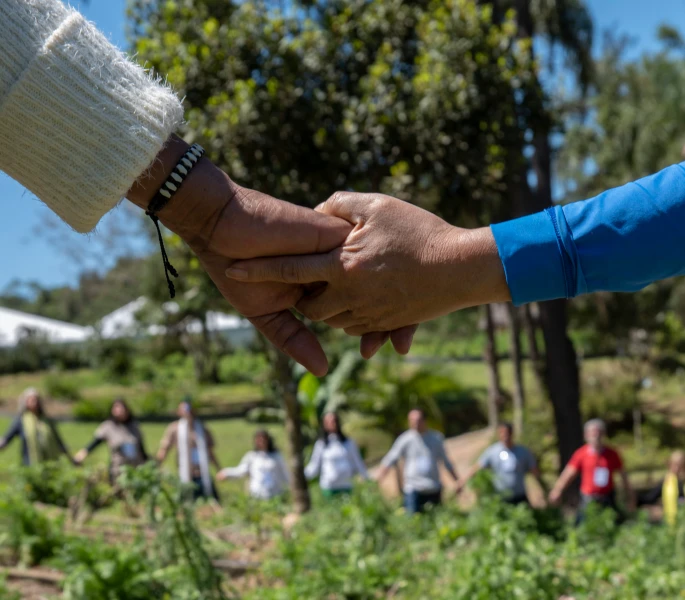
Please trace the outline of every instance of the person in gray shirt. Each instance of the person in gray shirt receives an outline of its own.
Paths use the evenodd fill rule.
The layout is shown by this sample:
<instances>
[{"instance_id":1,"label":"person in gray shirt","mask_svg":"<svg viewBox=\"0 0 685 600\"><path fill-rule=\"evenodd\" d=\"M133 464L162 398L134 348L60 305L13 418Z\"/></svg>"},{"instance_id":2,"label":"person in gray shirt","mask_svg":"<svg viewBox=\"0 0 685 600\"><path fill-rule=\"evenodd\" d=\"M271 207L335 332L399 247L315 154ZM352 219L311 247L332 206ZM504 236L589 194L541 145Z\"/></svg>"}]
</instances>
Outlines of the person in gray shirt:
<instances>
[{"instance_id":1,"label":"person in gray shirt","mask_svg":"<svg viewBox=\"0 0 685 600\"><path fill-rule=\"evenodd\" d=\"M460 482L457 487L459 492L475 474L482 469L490 469L493 473L493 482L496 490L501 494L504 501L511 504L529 503L525 487L525 475L530 472L545 490L536 459L527 447L513 443L513 429L511 424L505 422L498 425L497 430L499 441L487 448L477 462Z\"/></svg>"},{"instance_id":2,"label":"person in gray shirt","mask_svg":"<svg viewBox=\"0 0 685 600\"><path fill-rule=\"evenodd\" d=\"M440 505L442 487L437 463L442 462L446 470L457 483L458 477L445 451L443 435L428 428L423 410L415 409L408 413L409 430L400 435L382 461L378 476L379 480L386 476L391 466L397 463L400 458L404 458L403 483L404 502L407 513L422 512L426 504Z\"/></svg>"}]
</instances>

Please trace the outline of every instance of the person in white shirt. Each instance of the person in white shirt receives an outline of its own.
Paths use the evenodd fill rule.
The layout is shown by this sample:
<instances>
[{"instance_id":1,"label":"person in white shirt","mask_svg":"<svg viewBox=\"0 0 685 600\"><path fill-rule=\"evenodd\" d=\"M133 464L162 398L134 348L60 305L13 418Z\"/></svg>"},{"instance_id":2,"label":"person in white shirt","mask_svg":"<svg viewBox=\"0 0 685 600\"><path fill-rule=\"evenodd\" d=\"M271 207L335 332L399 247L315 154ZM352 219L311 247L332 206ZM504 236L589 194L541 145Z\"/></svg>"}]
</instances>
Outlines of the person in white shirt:
<instances>
[{"instance_id":1,"label":"person in white shirt","mask_svg":"<svg viewBox=\"0 0 685 600\"><path fill-rule=\"evenodd\" d=\"M217 476L217 480L235 479L249 476L249 491L251 496L258 499L267 500L281 495L287 490L288 482L287 470L282 456L276 447L270 434L265 430L258 430L254 436L254 449L245 454L238 466L225 468L220 471Z\"/></svg>"},{"instance_id":2,"label":"person in white shirt","mask_svg":"<svg viewBox=\"0 0 685 600\"><path fill-rule=\"evenodd\" d=\"M305 475L308 480L312 480L318 476L321 490L325 497L351 493L354 475L358 475L364 479L368 479L368 474L358 448L354 441L346 437L343 433L338 415L334 413L328 413L323 416L321 435L314 446L313 452L309 462L305 469Z\"/></svg>"}]
</instances>

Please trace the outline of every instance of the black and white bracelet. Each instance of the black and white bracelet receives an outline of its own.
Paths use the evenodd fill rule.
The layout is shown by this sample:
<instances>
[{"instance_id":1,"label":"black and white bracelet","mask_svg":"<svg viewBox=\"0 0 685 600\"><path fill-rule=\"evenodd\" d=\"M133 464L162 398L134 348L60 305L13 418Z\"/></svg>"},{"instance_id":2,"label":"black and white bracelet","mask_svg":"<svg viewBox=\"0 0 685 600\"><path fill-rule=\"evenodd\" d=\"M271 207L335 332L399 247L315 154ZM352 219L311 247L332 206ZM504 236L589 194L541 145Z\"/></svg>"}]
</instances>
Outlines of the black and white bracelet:
<instances>
[{"instance_id":1,"label":"black and white bracelet","mask_svg":"<svg viewBox=\"0 0 685 600\"><path fill-rule=\"evenodd\" d=\"M166 278L171 299L175 298L175 288L169 274L178 278L178 273L169 261L165 248L159 224L157 213L164 208L178 190L190 172L206 151L198 144L192 144L174 168L168 178L153 197L148 206L146 213L152 220L157 230Z\"/></svg>"}]
</instances>

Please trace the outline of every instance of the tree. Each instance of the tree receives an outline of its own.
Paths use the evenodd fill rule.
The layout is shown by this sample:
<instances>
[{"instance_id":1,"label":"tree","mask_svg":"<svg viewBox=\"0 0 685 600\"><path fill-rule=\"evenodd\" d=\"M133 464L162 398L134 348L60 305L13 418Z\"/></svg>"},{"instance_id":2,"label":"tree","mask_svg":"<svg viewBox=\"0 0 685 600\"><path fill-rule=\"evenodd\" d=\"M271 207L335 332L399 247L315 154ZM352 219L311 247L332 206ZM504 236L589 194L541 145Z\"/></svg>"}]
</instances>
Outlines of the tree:
<instances>
[{"instance_id":1,"label":"tree","mask_svg":"<svg viewBox=\"0 0 685 600\"><path fill-rule=\"evenodd\" d=\"M523 368L522 364L520 316L518 309L512 304L508 302L507 307L509 316L510 326L510 356L514 374L513 409L513 420L514 432L519 437L523 432L525 399L523 377Z\"/></svg>"},{"instance_id":2,"label":"tree","mask_svg":"<svg viewBox=\"0 0 685 600\"><path fill-rule=\"evenodd\" d=\"M483 306L483 310L485 325L485 342L483 358L486 365L488 377L488 399L487 403L488 421L488 426L494 429L497 425L499 421L499 408L502 403L502 391L500 383L498 354L497 353L495 333L495 326L492 311L492 306L488 304Z\"/></svg>"},{"instance_id":3,"label":"tree","mask_svg":"<svg viewBox=\"0 0 685 600\"><path fill-rule=\"evenodd\" d=\"M520 171L526 116L517 114L516 102L531 80L532 67L525 46L516 42L516 25L511 14L493 24L493 11L470 0L408 2L403 0L325 0L292 3L284 15L280 4L264 1L234 3L223 0L131 0L129 8L133 46L140 59L167 76L187 100L187 137L201 141L214 161L243 184L304 205L315 205L339 188L389 192L437 211L450 221L476 225L504 212L509 172ZM285 368L277 369L281 388L291 389ZM289 410L289 432L298 426L296 410Z\"/></svg>"},{"instance_id":4,"label":"tree","mask_svg":"<svg viewBox=\"0 0 685 600\"><path fill-rule=\"evenodd\" d=\"M681 38L677 31L663 25L658 32L665 46L661 52L627 61L624 56L630 40L606 34L603 55L593 65L601 85L594 86L586 101L589 118L572 122L560 153L559 172L567 201L591 197L609 188L618 186L652 173L681 160L685 137L685 60ZM671 322L665 310L678 306L679 285L674 280L655 283L637 294L600 293L574 301L572 317L575 326L591 329L595 351L630 354L632 332L640 329L659 338L668 337Z\"/></svg>"},{"instance_id":5,"label":"tree","mask_svg":"<svg viewBox=\"0 0 685 600\"><path fill-rule=\"evenodd\" d=\"M583 92L588 88L592 74L591 44L592 40L592 21L582 0L490 0L483 2L493 7L495 18L505 18L509 9L516 9L517 37L525 44L530 60L535 61L533 38L543 38L549 42L550 57L556 46L562 46L566 55L566 64L575 74ZM557 436L561 465L565 464L582 441L579 374L574 347L567 334L567 309L565 299L540 303L540 321L545 341L546 385L554 410ZM525 213L536 212L552 205L552 149L550 139L555 123L555 117L536 70L532 75L531 85L522 93L517 113L529 126L532 139L532 155L529 167L536 179L535 189L530 189L526 172L514 179L521 210Z\"/></svg>"},{"instance_id":6,"label":"tree","mask_svg":"<svg viewBox=\"0 0 685 600\"><path fill-rule=\"evenodd\" d=\"M290 449L290 484L293 501L293 506L297 514L303 514L311 509L311 501L304 473L304 440L301 423L301 408L298 400L296 379L292 376L293 366L290 359L284 354L271 347L267 351L273 355L271 362L275 371L272 380L275 386L277 394L280 398L285 408L286 415L285 422L286 435Z\"/></svg>"}]
</instances>

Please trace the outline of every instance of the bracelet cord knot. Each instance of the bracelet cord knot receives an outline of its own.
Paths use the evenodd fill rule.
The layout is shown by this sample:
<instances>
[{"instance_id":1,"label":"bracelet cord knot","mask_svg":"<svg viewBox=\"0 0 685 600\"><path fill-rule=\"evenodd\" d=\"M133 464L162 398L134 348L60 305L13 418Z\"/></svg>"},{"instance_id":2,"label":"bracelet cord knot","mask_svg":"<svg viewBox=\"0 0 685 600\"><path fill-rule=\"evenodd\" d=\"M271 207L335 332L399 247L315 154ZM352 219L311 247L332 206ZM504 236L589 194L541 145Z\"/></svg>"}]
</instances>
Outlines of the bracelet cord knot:
<instances>
[{"instance_id":1,"label":"bracelet cord knot","mask_svg":"<svg viewBox=\"0 0 685 600\"><path fill-rule=\"evenodd\" d=\"M170 275L176 278L180 275L170 262L165 246L159 222L158 212L165 207L180 187L190 172L206 151L198 144L193 144L184 154L150 202L145 214L150 217L156 228L165 274L170 296L173 300L176 292L175 287Z\"/></svg>"}]
</instances>

